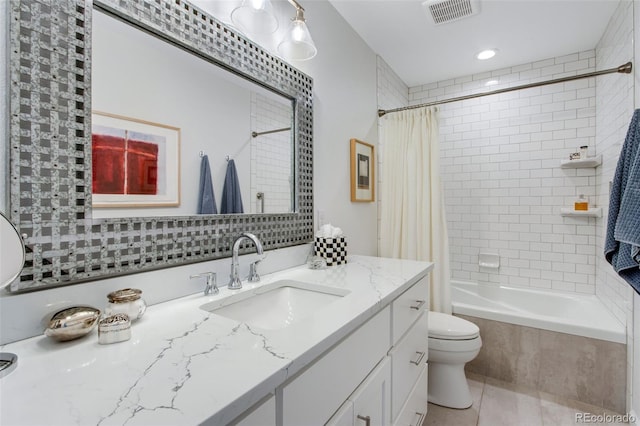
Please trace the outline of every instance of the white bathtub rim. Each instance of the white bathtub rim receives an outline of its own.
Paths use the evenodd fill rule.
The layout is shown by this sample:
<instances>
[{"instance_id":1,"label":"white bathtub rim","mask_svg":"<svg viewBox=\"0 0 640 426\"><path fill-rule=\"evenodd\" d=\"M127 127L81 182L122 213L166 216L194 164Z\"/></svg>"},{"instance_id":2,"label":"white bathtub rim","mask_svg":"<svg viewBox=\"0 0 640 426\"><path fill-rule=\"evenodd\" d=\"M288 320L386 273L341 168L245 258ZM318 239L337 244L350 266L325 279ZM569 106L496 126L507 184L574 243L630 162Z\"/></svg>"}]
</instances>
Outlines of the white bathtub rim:
<instances>
[{"instance_id":1,"label":"white bathtub rim","mask_svg":"<svg viewBox=\"0 0 640 426\"><path fill-rule=\"evenodd\" d=\"M507 312L485 307L480 307L452 300L453 313L509 323L529 327L570 334L602 340L618 343L626 344L626 331L624 325L602 305L602 314L607 316L607 321L602 321L601 324L588 326L574 321L541 315L535 315L519 312L517 309ZM603 303L594 295L585 295L563 292L545 292L540 290L515 287L499 286L489 286L475 283L453 280L452 285L460 284L464 286L483 287L496 289L521 290L527 292L554 294L575 297L596 298L601 305ZM606 322L607 326L600 326Z\"/></svg>"}]
</instances>

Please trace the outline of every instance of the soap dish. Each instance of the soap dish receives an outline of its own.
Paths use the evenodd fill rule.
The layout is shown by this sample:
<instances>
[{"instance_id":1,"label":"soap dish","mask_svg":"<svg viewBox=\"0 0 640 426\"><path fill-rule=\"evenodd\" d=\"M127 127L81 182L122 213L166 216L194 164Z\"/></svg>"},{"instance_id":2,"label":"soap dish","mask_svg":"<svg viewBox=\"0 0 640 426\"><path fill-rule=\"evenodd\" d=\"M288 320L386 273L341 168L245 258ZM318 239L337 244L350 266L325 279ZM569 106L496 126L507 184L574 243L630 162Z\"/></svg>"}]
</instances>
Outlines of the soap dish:
<instances>
[{"instance_id":1,"label":"soap dish","mask_svg":"<svg viewBox=\"0 0 640 426\"><path fill-rule=\"evenodd\" d=\"M498 269L500 265L499 258L499 254L489 253L479 253L478 263L481 268L494 269Z\"/></svg>"}]
</instances>

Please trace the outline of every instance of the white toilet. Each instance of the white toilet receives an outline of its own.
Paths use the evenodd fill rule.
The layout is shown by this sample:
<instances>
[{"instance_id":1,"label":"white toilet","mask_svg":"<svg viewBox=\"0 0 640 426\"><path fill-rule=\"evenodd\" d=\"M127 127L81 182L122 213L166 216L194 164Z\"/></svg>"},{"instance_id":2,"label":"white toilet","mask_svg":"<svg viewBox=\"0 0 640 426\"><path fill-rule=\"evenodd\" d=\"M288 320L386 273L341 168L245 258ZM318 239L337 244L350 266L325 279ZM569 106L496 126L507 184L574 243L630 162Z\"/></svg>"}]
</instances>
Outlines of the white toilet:
<instances>
[{"instance_id":1,"label":"white toilet","mask_svg":"<svg viewBox=\"0 0 640 426\"><path fill-rule=\"evenodd\" d=\"M464 370L465 364L476 357L482 345L479 329L475 324L460 318L445 314L434 312L429 312L429 323L428 350L429 354L428 387L428 399L431 403L451 408L463 409L472 406L472 400Z\"/></svg>"}]
</instances>

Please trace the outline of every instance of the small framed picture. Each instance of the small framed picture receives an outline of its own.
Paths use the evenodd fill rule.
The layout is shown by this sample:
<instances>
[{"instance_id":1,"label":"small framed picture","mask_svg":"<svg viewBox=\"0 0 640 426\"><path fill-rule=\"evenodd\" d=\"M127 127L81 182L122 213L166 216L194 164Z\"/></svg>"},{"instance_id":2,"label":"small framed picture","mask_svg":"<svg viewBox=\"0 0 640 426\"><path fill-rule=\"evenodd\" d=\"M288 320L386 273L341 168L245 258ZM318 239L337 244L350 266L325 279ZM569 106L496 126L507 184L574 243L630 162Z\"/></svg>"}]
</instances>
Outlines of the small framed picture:
<instances>
[{"instance_id":1,"label":"small framed picture","mask_svg":"<svg viewBox=\"0 0 640 426\"><path fill-rule=\"evenodd\" d=\"M375 167L374 146L365 142L355 139L351 139L351 202L371 202L375 201Z\"/></svg>"},{"instance_id":2,"label":"small framed picture","mask_svg":"<svg viewBox=\"0 0 640 426\"><path fill-rule=\"evenodd\" d=\"M102 208L178 206L180 202L180 129L175 127L107 113L94 111L92 115L92 189L93 207Z\"/></svg>"}]
</instances>

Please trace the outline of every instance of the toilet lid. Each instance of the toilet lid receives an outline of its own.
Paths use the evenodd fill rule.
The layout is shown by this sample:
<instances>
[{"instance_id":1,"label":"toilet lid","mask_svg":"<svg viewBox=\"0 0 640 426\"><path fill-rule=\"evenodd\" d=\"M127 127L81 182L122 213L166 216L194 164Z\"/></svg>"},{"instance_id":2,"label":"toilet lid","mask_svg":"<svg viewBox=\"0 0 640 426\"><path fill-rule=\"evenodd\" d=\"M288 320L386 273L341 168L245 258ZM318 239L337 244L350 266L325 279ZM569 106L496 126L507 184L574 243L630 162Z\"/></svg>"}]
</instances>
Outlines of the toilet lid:
<instances>
[{"instance_id":1,"label":"toilet lid","mask_svg":"<svg viewBox=\"0 0 640 426\"><path fill-rule=\"evenodd\" d=\"M434 312L429 312L429 337L446 340L460 340L473 339L479 335L479 328L474 324L466 320L450 315Z\"/></svg>"}]
</instances>

